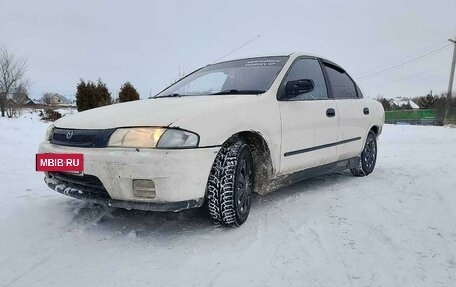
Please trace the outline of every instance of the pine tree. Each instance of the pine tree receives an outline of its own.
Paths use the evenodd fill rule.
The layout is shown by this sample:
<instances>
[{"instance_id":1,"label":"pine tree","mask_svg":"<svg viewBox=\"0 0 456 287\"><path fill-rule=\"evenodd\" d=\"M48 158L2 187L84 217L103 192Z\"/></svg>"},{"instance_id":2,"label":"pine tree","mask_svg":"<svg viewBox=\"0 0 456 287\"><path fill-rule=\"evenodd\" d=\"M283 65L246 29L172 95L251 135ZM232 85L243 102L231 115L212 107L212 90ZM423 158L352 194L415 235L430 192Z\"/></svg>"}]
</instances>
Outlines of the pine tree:
<instances>
[{"instance_id":1,"label":"pine tree","mask_svg":"<svg viewBox=\"0 0 456 287\"><path fill-rule=\"evenodd\" d=\"M106 86L107 85L100 80L102 79L99 79L96 88L96 94L97 96L95 102L97 105L97 107L108 105L110 105L112 102L111 94Z\"/></svg>"},{"instance_id":2,"label":"pine tree","mask_svg":"<svg viewBox=\"0 0 456 287\"><path fill-rule=\"evenodd\" d=\"M121 88L119 94L119 102L126 102L130 101L139 100L140 97L138 92L137 91L130 82L126 82Z\"/></svg>"},{"instance_id":3,"label":"pine tree","mask_svg":"<svg viewBox=\"0 0 456 287\"><path fill-rule=\"evenodd\" d=\"M97 83L90 81L86 82L81 79L77 86L76 99L76 103L78 111L82 111L107 105L111 105L111 95L105 84L99 79Z\"/></svg>"},{"instance_id":4,"label":"pine tree","mask_svg":"<svg viewBox=\"0 0 456 287\"><path fill-rule=\"evenodd\" d=\"M392 109L391 101L382 97L378 97L377 99L382 105L385 111L388 111Z\"/></svg>"},{"instance_id":5,"label":"pine tree","mask_svg":"<svg viewBox=\"0 0 456 287\"><path fill-rule=\"evenodd\" d=\"M436 100L436 98L430 94L429 94L424 97L420 97L418 100L418 105L423 109L429 109L433 107Z\"/></svg>"},{"instance_id":6,"label":"pine tree","mask_svg":"<svg viewBox=\"0 0 456 287\"><path fill-rule=\"evenodd\" d=\"M86 110L89 95L88 90L87 83L83 80L81 79L79 83L77 84L76 99L77 110L79 111L83 111Z\"/></svg>"}]
</instances>

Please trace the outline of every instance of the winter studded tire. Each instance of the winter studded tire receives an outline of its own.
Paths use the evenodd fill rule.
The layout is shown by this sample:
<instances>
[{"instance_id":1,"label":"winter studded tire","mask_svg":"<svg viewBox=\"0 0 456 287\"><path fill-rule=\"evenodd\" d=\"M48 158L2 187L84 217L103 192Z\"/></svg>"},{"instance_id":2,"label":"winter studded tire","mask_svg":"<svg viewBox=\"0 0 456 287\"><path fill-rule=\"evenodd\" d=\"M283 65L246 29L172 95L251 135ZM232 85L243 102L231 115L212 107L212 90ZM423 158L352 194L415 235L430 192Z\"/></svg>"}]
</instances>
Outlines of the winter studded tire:
<instances>
[{"instance_id":1,"label":"winter studded tire","mask_svg":"<svg viewBox=\"0 0 456 287\"><path fill-rule=\"evenodd\" d=\"M359 162L357 167L350 169L353 175L358 176L366 176L370 174L374 170L376 162L377 156L377 138L374 132L370 131L368 134L364 148L361 154Z\"/></svg>"},{"instance_id":2,"label":"winter studded tire","mask_svg":"<svg viewBox=\"0 0 456 287\"><path fill-rule=\"evenodd\" d=\"M251 198L253 190L254 176L254 170L252 154L248 145L241 140L236 140L222 146L216 157L209 176L207 187L207 206L214 223L229 226L238 226L245 222L250 212Z\"/></svg>"}]
</instances>

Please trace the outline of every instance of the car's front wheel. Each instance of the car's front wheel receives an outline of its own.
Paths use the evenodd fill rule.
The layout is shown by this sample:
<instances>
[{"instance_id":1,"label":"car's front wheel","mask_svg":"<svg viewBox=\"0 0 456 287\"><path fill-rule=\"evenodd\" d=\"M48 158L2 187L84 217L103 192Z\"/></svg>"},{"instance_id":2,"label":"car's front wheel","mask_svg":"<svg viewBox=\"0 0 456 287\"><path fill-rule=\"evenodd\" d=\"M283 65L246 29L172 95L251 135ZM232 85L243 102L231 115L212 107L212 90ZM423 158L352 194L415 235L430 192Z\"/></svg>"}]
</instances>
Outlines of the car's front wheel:
<instances>
[{"instance_id":1,"label":"car's front wheel","mask_svg":"<svg viewBox=\"0 0 456 287\"><path fill-rule=\"evenodd\" d=\"M228 226L238 226L245 222L249 214L254 183L254 168L252 154L250 148L244 141L238 139L230 142L222 146L214 161L208 180L206 200L210 215L216 224L222 224Z\"/></svg>"},{"instance_id":2,"label":"car's front wheel","mask_svg":"<svg viewBox=\"0 0 456 287\"><path fill-rule=\"evenodd\" d=\"M376 162L377 156L377 139L376 135L373 131L369 131L364 148L360 156L359 162L357 167L350 169L353 175L358 176L366 176L370 174L374 170Z\"/></svg>"}]
</instances>

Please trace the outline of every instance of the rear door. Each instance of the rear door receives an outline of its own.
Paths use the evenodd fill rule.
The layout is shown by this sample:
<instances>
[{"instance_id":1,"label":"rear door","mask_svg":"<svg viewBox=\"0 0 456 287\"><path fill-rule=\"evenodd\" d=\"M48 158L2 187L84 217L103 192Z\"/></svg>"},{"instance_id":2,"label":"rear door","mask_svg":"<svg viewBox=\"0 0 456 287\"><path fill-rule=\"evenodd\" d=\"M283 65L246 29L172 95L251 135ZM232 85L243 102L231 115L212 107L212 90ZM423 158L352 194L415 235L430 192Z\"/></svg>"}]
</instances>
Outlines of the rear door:
<instances>
[{"instance_id":1,"label":"rear door","mask_svg":"<svg viewBox=\"0 0 456 287\"><path fill-rule=\"evenodd\" d=\"M322 69L320 62L317 58L311 57L301 57L296 59L289 69L283 80L278 92L278 97L281 116L282 128L282 145L280 173L282 174L294 172L332 162L337 159L337 147L327 145L337 141L338 131L338 116L337 106L334 100L329 98L324 75ZM286 98L286 83L290 81L297 81L300 80L312 80L314 87L312 91L305 93L299 94L292 98Z\"/></svg>"},{"instance_id":2,"label":"rear door","mask_svg":"<svg viewBox=\"0 0 456 287\"><path fill-rule=\"evenodd\" d=\"M366 130L366 122L368 122L368 116L369 112L368 107L365 107L365 102L362 98L362 94L354 82L344 70L335 64L328 61L323 61L325 72L330 84L330 88L339 112L339 127L337 151L338 155L338 160L342 160L357 156L361 152L365 138Z\"/></svg>"}]
</instances>

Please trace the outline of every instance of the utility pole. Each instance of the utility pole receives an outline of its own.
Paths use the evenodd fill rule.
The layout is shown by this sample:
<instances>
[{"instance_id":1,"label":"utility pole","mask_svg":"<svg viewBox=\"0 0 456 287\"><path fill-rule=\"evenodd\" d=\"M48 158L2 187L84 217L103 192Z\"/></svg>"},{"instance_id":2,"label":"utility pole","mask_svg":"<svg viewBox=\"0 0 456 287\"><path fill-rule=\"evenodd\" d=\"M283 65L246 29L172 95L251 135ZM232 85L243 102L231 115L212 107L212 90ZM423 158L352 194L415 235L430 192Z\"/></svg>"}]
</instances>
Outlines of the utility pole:
<instances>
[{"instance_id":1,"label":"utility pole","mask_svg":"<svg viewBox=\"0 0 456 287\"><path fill-rule=\"evenodd\" d=\"M451 42L452 42L454 47L453 54L452 62L451 66L449 82L447 100L447 106L445 118L444 123L449 123L450 110L452 98L452 90L454 77L456 61L456 36L455 39L447 39Z\"/></svg>"},{"instance_id":2,"label":"utility pole","mask_svg":"<svg viewBox=\"0 0 456 287\"><path fill-rule=\"evenodd\" d=\"M448 39L449 41L453 43L454 47L452 62L450 76L449 80L448 93L449 98L453 97L452 96L452 89L454 77L455 68L456 60L456 36L455 39Z\"/></svg>"}]
</instances>

